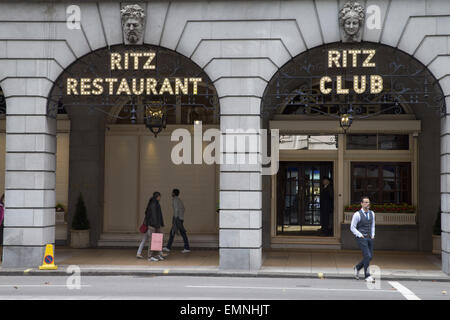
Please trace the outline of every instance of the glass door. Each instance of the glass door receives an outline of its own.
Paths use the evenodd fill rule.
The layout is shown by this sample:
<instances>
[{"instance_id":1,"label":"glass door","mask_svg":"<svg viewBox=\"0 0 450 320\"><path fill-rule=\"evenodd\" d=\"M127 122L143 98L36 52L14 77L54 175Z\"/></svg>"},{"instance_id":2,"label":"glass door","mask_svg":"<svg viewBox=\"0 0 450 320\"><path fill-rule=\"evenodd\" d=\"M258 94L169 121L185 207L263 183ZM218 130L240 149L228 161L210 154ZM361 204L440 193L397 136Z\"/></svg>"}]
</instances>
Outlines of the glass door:
<instances>
[{"instance_id":1,"label":"glass door","mask_svg":"<svg viewBox=\"0 0 450 320\"><path fill-rule=\"evenodd\" d=\"M277 195L278 199L277 226L277 234L302 235L321 235L320 230L322 226L321 216L324 217L324 213L321 214L321 193L324 189L323 180L324 176L331 182L332 174L332 162L280 162L280 168L278 175ZM332 219L332 215L329 219L327 225ZM329 203L326 207L330 207Z\"/></svg>"}]
</instances>

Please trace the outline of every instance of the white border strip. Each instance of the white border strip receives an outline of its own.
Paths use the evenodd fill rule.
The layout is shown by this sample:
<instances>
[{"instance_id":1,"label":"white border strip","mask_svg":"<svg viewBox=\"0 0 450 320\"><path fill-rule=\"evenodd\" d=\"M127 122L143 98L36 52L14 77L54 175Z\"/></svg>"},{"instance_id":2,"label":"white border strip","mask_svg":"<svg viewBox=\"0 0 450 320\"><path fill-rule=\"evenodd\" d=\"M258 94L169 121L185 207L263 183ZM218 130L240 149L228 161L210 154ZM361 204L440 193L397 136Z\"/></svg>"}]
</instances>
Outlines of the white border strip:
<instances>
[{"instance_id":1,"label":"white border strip","mask_svg":"<svg viewBox=\"0 0 450 320\"><path fill-rule=\"evenodd\" d=\"M398 291L408 300L422 300L417 296L410 290L398 282L391 281L393 282L387 282Z\"/></svg>"}]
</instances>

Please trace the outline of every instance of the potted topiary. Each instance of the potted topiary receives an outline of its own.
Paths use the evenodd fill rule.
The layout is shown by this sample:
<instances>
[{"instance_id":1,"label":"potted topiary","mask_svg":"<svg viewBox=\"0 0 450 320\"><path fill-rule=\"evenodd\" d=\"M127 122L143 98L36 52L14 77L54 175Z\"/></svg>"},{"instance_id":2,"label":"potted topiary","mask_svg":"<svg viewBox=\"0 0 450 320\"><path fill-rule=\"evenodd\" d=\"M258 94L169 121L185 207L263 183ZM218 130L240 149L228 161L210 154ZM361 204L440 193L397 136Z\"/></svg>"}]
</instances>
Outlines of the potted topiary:
<instances>
[{"instance_id":1,"label":"potted topiary","mask_svg":"<svg viewBox=\"0 0 450 320\"><path fill-rule=\"evenodd\" d=\"M441 254L441 210L439 209L438 213L433 229L433 236L432 234L433 242L433 246L432 253L435 254Z\"/></svg>"},{"instance_id":2,"label":"potted topiary","mask_svg":"<svg viewBox=\"0 0 450 320\"><path fill-rule=\"evenodd\" d=\"M71 248L85 248L89 247L89 222L87 216L86 209L81 192L77 201L75 214L73 218L72 224L71 235Z\"/></svg>"}]
</instances>

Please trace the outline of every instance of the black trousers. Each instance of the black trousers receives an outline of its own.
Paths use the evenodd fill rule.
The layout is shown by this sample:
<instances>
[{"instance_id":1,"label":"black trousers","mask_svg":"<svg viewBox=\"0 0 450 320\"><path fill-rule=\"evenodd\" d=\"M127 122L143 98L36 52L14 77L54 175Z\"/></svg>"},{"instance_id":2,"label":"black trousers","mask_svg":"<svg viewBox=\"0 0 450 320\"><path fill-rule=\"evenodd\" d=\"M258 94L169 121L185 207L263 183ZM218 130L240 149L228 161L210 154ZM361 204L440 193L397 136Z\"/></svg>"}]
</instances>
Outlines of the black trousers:
<instances>
[{"instance_id":1,"label":"black trousers","mask_svg":"<svg viewBox=\"0 0 450 320\"><path fill-rule=\"evenodd\" d=\"M184 228L183 224L183 220L179 220L176 222L174 221L171 229L169 239L166 247L170 250L172 246L172 245L176 232L177 228L184 241L184 249L189 250L190 250L188 239L185 228Z\"/></svg>"},{"instance_id":2,"label":"black trousers","mask_svg":"<svg viewBox=\"0 0 450 320\"><path fill-rule=\"evenodd\" d=\"M366 278L371 275L370 274L368 270L371 261L373 257L373 240L369 238L357 238L357 240L358 244L362 251L363 257L363 258L360 263L357 264L356 267L358 271L364 267L364 271L365 277Z\"/></svg>"},{"instance_id":3,"label":"black trousers","mask_svg":"<svg viewBox=\"0 0 450 320\"><path fill-rule=\"evenodd\" d=\"M322 227L323 230L326 230L331 229L330 222L330 220L331 212L325 212L321 211L320 214L320 223Z\"/></svg>"}]
</instances>

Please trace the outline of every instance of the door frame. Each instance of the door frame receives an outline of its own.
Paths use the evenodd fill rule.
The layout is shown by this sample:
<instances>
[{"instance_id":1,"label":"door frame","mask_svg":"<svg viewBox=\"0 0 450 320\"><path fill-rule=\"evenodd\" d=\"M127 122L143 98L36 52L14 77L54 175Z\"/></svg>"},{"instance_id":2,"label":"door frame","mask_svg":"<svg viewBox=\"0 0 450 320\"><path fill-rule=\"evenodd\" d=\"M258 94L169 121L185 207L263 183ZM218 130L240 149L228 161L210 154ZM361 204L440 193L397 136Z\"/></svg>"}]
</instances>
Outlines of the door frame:
<instances>
[{"instance_id":1,"label":"door frame","mask_svg":"<svg viewBox=\"0 0 450 320\"><path fill-rule=\"evenodd\" d=\"M277 245L302 245L311 245L312 248L316 245L329 245L334 247L332 248L340 248L341 243L340 240L341 235L339 211L338 208L339 203L338 200L338 177L340 176L338 172L338 151L305 151L296 151L280 152L280 157L279 161L294 162L329 162L332 164L333 172L334 199L335 199L333 215L333 237L302 236L282 235L277 235L276 231L277 225L277 212L278 208L277 185L277 175L273 175L271 179L271 241L270 246Z\"/></svg>"},{"instance_id":2,"label":"door frame","mask_svg":"<svg viewBox=\"0 0 450 320\"><path fill-rule=\"evenodd\" d=\"M306 198L307 196L302 187L306 187L305 182L305 169L314 167L319 169L319 181L321 191L322 189L322 176L326 173L321 169L330 170L334 175L334 167L332 161L280 161L280 163L277 180L277 195L281 195L283 192L279 190L285 190L287 193L287 189L282 186L278 190L278 185L281 181L284 185L287 181L286 172L284 171L289 168L293 168L297 169L297 181L299 188L296 195L298 200L297 217L299 226L312 226L315 224L306 224L305 222L307 210L305 210L305 201L311 200ZM279 236L277 229L278 229L281 221L284 226L284 215L280 211L285 209L282 199L277 199L277 217L276 232ZM318 210L314 210L314 216L316 216ZM312 179L317 182L317 179ZM334 211L334 205L333 207L333 213Z\"/></svg>"}]
</instances>

